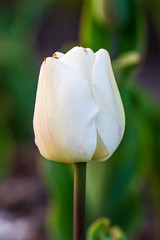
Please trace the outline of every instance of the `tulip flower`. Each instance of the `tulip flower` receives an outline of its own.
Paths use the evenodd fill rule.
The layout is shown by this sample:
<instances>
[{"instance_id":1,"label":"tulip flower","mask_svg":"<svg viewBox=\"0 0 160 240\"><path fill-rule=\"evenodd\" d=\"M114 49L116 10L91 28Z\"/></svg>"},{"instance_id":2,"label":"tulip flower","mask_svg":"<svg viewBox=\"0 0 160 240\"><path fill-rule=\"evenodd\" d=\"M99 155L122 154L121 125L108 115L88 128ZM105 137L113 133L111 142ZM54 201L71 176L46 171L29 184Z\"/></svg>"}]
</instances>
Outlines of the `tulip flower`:
<instances>
[{"instance_id":1,"label":"tulip flower","mask_svg":"<svg viewBox=\"0 0 160 240\"><path fill-rule=\"evenodd\" d=\"M125 119L123 106L112 69L109 55L106 50L101 49L95 53L90 48L74 47L65 54L58 52L54 53L52 57L46 58L42 64L39 77L34 114L34 124L35 142L41 153L45 158L59 162L74 163L74 240L85 240L85 196L86 174L86 162L93 160L102 161L108 159L116 149L120 143L123 136L125 124Z\"/></svg>"},{"instance_id":2,"label":"tulip flower","mask_svg":"<svg viewBox=\"0 0 160 240\"><path fill-rule=\"evenodd\" d=\"M47 57L42 64L39 77L34 114L34 124L35 142L41 153L45 158L59 162L71 163L78 162L87 162L91 160L103 161L109 158L120 144L124 132L125 122L124 109L114 76L109 55L106 50L101 49L95 53L90 48L74 47L65 54L57 52L51 57Z\"/></svg>"}]
</instances>

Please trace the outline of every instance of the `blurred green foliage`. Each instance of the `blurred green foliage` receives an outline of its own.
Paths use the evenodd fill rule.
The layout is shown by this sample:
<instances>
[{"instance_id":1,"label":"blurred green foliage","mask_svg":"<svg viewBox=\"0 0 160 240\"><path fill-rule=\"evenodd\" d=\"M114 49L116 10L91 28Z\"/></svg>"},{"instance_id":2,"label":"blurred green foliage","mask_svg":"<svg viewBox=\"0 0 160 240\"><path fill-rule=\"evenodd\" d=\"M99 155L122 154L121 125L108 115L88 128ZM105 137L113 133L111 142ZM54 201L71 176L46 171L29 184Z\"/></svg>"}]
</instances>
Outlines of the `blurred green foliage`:
<instances>
[{"instance_id":1,"label":"blurred green foliage","mask_svg":"<svg viewBox=\"0 0 160 240\"><path fill-rule=\"evenodd\" d=\"M106 218L101 218L92 223L91 225L88 229L87 234L87 240L127 240L126 236L120 228L121 227L115 226L111 226L110 220Z\"/></svg>"},{"instance_id":2,"label":"blurred green foliage","mask_svg":"<svg viewBox=\"0 0 160 240\"><path fill-rule=\"evenodd\" d=\"M141 53L143 52L145 45L145 20L143 16L143 12L142 1L130 0L132 1L124 0L99 0L101 1L93 0L85 0L84 3L81 21L81 25L80 38L83 45L86 45L91 48L95 51L101 48L108 49L112 56L116 56L126 51L133 50L137 50Z\"/></svg>"},{"instance_id":3,"label":"blurred green foliage","mask_svg":"<svg viewBox=\"0 0 160 240\"><path fill-rule=\"evenodd\" d=\"M124 138L120 146L111 159L102 163L92 162L88 164L87 177L87 226L100 216L106 216L115 224L121 226L130 239L135 236L140 229L145 216L146 211L142 197L144 191L149 191L155 210L156 218L160 219L160 192L159 188L160 182L160 115L159 106L153 98L136 80L139 63L145 57L147 42L147 25L144 12L145 8L153 9L155 25L159 28L158 19L159 2L155 1L153 5L149 1L127 0L84 0L83 4L80 23L80 45L91 48L96 52L100 47L108 50L112 57L114 70L126 112L126 128ZM12 154L16 144L22 144L33 140L32 122L39 66L37 62L38 57L35 48L35 40L42 16L51 6L58 2L65 8L66 4L61 1L27 0L17 0L5 7L2 0L0 4L0 73L0 102L1 106L0 119L0 181L5 175L9 168ZM73 202L73 170L71 165L60 164L42 160L40 162L49 194L49 207L47 224L50 234L55 236L57 240L72 240L73 214L72 206ZM88 240L96 239L89 234ZM68 4L73 5L74 1L69 0ZM99 238L107 240L113 238Z\"/></svg>"},{"instance_id":4,"label":"blurred green foliage","mask_svg":"<svg viewBox=\"0 0 160 240\"><path fill-rule=\"evenodd\" d=\"M16 1L12 2L2 1L0 3L0 51L1 55L0 62L0 100L1 104L0 123L1 136L0 137L0 176L4 177L8 171L8 167L10 166L9 161L13 153L14 147L17 144L22 144L29 141L33 138L32 120L33 116L34 102L36 92L37 78L39 68L36 64L34 45L34 39L36 35L36 27L41 16L47 5L47 1L39 0L30 0L26 1Z\"/></svg>"}]
</instances>

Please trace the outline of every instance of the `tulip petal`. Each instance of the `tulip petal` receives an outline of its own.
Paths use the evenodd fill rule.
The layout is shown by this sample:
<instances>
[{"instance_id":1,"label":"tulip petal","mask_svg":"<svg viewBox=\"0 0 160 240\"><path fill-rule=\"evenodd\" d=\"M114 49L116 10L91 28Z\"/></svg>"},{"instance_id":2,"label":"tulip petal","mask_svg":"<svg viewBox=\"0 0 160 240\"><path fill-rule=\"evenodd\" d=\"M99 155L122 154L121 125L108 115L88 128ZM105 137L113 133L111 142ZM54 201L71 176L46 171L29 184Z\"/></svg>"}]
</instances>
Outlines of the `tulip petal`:
<instances>
[{"instance_id":1,"label":"tulip petal","mask_svg":"<svg viewBox=\"0 0 160 240\"><path fill-rule=\"evenodd\" d=\"M93 51L91 50L93 49L87 48L86 51L89 57L89 59L92 65L93 66L95 58L95 55Z\"/></svg>"},{"instance_id":2,"label":"tulip petal","mask_svg":"<svg viewBox=\"0 0 160 240\"><path fill-rule=\"evenodd\" d=\"M77 72L59 60L54 58L47 58L42 65L40 73L35 106L34 123L35 141L42 155L48 159L60 162L85 162L91 160L96 148L97 140L97 132L95 124L95 120L98 112L98 107L93 98L89 85L85 79L77 74Z\"/></svg>"},{"instance_id":3,"label":"tulip petal","mask_svg":"<svg viewBox=\"0 0 160 240\"><path fill-rule=\"evenodd\" d=\"M97 143L96 150L92 158L92 160L101 161L102 161L106 160L109 155L109 151L108 150L104 144L97 130Z\"/></svg>"},{"instance_id":4,"label":"tulip petal","mask_svg":"<svg viewBox=\"0 0 160 240\"><path fill-rule=\"evenodd\" d=\"M97 116L96 121L96 126L102 142L100 143L105 145L109 153L106 157L106 159L111 156L118 146L122 138L124 131L125 122L124 111L120 95L117 86L112 69L109 55L107 51L102 49L96 53L95 62L93 67L92 78L92 89L95 100L98 105L100 110Z\"/></svg>"},{"instance_id":5,"label":"tulip petal","mask_svg":"<svg viewBox=\"0 0 160 240\"><path fill-rule=\"evenodd\" d=\"M72 68L76 71L85 79L90 83L91 82L92 70L92 64L94 56L94 54L92 50L88 50L82 47L75 47L70 50L63 56L62 56L60 60L64 63L71 67Z\"/></svg>"},{"instance_id":6,"label":"tulip petal","mask_svg":"<svg viewBox=\"0 0 160 240\"><path fill-rule=\"evenodd\" d=\"M60 59L63 55L64 57L64 53L59 52L55 52L52 56L53 58L58 59Z\"/></svg>"}]
</instances>

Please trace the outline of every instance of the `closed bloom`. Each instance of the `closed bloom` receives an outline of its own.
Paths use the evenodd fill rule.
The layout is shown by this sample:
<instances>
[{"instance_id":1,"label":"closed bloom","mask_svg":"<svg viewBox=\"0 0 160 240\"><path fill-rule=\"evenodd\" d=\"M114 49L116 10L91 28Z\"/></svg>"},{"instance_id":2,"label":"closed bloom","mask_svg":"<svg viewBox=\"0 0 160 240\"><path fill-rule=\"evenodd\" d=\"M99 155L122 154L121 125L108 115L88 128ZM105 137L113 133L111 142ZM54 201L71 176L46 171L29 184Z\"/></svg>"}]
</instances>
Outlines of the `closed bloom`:
<instances>
[{"instance_id":1,"label":"closed bloom","mask_svg":"<svg viewBox=\"0 0 160 240\"><path fill-rule=\"evenodd\" d=\"M35 142L41 153L45 158L59 162L73 163L74 162L86 162L92 160L102 161L108 159L116 149L120 143L124 132L125 124L125 119L123 106L112 69L109 55L106 50L101 49L95 53L90 48L74 47L65 54L57 52L51 57L46 58L42 64L39 77L34 114L34 124Z\"/></svg>"}]
</instances>

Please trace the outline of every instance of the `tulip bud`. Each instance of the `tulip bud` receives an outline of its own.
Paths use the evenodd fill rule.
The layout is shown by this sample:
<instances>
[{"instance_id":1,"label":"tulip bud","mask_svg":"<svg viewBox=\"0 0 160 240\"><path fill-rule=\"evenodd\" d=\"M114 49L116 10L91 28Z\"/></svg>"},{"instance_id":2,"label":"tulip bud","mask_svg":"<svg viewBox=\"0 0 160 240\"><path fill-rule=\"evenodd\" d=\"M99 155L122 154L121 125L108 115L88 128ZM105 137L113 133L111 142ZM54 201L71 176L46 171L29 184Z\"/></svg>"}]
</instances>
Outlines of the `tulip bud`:
<instances>
[{"instance_id":1,"label":"tulip bud","mask_svg":"<svg viewBox=\"0 0 160 240\"><path fill-rule=\"evenodd\" d=\"M124 132L125 122L124 109L114 76L112 69L109 55L106 50L101 49L95 53L90 48L74 47L65 54L57 52L51 57L46 58L42 64L39 77L34 114L34 124L35 142L41 153L45 158L59 162L73 163L74 162L86 162L92 160L103 161L110 157L116 149L121 141Z\"/></svg>"}]
</instances>

